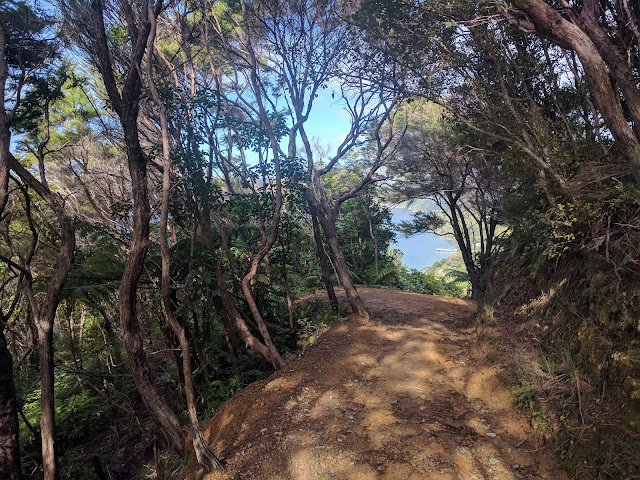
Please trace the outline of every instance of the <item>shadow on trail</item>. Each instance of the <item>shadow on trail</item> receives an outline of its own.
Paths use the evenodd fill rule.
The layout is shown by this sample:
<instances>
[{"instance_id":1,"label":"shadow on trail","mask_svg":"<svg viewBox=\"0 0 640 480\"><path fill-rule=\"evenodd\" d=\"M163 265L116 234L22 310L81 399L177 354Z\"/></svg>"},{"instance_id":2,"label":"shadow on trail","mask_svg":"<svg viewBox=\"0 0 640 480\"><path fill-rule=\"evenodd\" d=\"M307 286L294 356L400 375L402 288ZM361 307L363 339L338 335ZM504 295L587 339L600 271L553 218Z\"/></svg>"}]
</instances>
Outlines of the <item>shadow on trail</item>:
<instances>
[{"instance_id":1,"label":"shadow on trail","mask_svg":"<svg viewBox=\"0 0 640 480\"><path fill-rule=\"evenodd\" d=\"M265 381L254 384L222 407L206 427L207 440L227 459L227 470L207 476L212 479L308 480L313 479L410 479L505 479L562 478L550 452L537 450L529 425L513 408L511 395L499 382L496 369L483 363L474 352L471 316L476 306L471 301L382 290L362 289L361 293L372 314L372 320L366 323L351 319L333 327L302 357L288 362L287 367Z\"/></svg>"}]
</instances>

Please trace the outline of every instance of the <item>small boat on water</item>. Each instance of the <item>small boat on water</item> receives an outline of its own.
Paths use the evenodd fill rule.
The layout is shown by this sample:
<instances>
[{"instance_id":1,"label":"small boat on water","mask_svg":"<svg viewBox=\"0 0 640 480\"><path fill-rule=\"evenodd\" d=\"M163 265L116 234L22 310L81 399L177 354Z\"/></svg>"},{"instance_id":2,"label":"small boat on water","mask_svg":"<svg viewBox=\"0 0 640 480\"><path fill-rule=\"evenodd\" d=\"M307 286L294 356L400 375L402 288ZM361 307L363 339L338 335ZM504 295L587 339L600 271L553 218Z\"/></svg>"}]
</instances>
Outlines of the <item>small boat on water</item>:
<instances>
[{"instance_id":1,"label":"small boat on water","mask_svg":"<svg viewBox=\"0 0 640 480\"><path fill-rule=\"evenodd\" d=\"M460 250L456 248L452 249L441 248L437 248L436 251L439 252L454 253L459 251Z\"/></svg>"}]
</instances>

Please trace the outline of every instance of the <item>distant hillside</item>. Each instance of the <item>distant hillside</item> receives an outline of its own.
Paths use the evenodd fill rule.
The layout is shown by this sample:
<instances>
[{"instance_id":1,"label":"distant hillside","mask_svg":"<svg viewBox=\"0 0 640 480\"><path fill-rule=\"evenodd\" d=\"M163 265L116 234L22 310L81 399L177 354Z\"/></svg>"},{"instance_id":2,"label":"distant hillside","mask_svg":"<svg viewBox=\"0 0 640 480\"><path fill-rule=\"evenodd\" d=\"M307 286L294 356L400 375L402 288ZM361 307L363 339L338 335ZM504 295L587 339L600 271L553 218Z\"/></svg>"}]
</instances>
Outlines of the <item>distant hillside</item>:
<instances>
[{"instance_id":1,"label":"distant hillside","mask_svg":"<svg viewBox=\"0 0 640 480\"><path fill-rule=\"evenodd\" d=\"M406 201L394 207L397 208L403 208L411 210L415 212L424 212L435 211L439 212L441 210L438 206L433 200L429 199L418 199L420 200Z\"/></svg>"}]
</instances>

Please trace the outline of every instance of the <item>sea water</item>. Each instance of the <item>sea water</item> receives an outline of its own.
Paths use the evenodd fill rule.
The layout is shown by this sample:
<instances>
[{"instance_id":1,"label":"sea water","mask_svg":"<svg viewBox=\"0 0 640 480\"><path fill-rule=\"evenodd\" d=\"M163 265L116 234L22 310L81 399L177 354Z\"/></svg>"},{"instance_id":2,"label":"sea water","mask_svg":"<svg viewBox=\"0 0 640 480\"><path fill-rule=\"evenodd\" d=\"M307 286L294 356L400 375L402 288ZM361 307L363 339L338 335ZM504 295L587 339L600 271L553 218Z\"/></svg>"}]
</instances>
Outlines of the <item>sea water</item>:
<instances>
[{"instance_id":1,"label":"sea water","mask_svg":"<svg viewBox=\"0 0 640 480\"><path fill-rule=\"evenodd\" d=\"M430 266L437 261L448 257L456 253L454 252L438 252L437 249L455 249L457 246L450 235L445 237L432 233L427 233L406 237L397 231L395 247L403 253L402 261L410 268L421 270L426 267ZM392 220L394 224L404 221L408 221L412 219L413 210L404 208L392 208Z\"/></svg>"}]
</instances>

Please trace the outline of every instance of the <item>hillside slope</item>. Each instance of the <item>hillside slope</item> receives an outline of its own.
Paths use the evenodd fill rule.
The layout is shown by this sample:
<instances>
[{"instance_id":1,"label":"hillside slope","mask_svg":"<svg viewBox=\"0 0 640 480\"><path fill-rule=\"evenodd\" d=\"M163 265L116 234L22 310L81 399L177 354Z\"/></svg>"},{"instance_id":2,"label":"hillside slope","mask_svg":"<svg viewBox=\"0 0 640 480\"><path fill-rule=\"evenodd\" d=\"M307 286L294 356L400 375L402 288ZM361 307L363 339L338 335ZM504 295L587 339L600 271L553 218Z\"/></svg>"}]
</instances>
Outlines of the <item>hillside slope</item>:
<instances>
[{"instance_id":1,"label":"hillside slope","mask_svg":"<svg viewBox=\"0 0 640 480\"><path fill-rule=\"evenodd\" d=\"M539 445L526 419L514 408L511 394L498 379L499 369L487 364L475 346L471 317L475 309L473 301L384 290L360 289L373 319L367 323L354 319L344 321L329 330L300 358L290 358L285 368L264 381L256 383L225 404L206 425L205 436L216 452L226 458L226 470L205 476L210 480L254 479L258 480L367 479L407 480L430 479L564 479L552 452Z\"/></svg>"}]
</instances>

